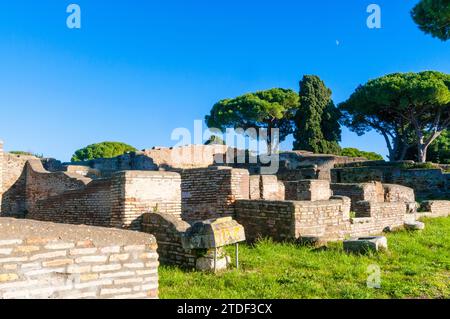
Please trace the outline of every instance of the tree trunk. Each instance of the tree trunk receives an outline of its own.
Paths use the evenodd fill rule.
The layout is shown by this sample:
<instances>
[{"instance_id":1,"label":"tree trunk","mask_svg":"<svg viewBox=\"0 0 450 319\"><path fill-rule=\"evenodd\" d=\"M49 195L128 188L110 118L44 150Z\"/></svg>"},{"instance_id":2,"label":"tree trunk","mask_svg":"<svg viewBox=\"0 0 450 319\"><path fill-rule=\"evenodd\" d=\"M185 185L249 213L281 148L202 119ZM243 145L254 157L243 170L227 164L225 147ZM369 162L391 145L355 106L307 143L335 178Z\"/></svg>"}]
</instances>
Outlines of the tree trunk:
<instances>
[{"instance_id":1,"label":"tree trunk","mask_svg":"<svg viewBox=\"0 0 450 319\"><path fill-rule=\"evenodd\" d=\"M419 145L418 148L418 161L421 163L426 163L427 157L427 147L424 145Z\"/></svg>"}]
</instances>

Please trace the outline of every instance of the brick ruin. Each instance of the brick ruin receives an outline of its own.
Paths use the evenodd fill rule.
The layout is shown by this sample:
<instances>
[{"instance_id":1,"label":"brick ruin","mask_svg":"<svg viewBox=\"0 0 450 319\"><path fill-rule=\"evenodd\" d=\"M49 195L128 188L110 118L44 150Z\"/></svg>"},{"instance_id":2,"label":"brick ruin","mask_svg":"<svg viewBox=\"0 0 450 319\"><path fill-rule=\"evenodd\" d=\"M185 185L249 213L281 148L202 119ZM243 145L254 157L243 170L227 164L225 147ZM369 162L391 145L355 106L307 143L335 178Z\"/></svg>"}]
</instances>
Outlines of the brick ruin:
<instances>
[{"instance_id":1,"label":"brick ruin","mask_svg":"<svg viewBox=\"0 0 450 319\"><path fill-rule=\"evenodd\" d=\"M450 201L450 173L443 170L445 166L441 167L437 166L434 168L420 168L408 169L401 166L401 164L410 164L409 162L395 163L389 163L381 161L368 161L359 163L349 163L341 164L331 170L331 181L335 183L361 183L373 181L377 181L389 184L399 184L408 187L413 188L417 197L422 198L445 199Z\"/></svg>"},{"instance_id":2,"label":"brick ruin","mask_svg":"<svg viewBox=\"0 0 450 319\"><path fill-rule=\"evenodd\" d=\"M5 218L0 220L0 299L21 299L25 298L42 299L62 299L97 298L119 299L158 298L158 257L156 239L150 234L85 226L70 226L59 224Z\"/></svg>"},{"instance_id":3,"label":"brick ruin","mask_svg":"<svg viewBox=\"0 0 450 319\"><path fill-rule=\"evenodd\" d=\"M353 165L363 160L332 156L321 156L300 152L288 152L281 156L280 171L275 175L262 175L256 165L224 165L216 162L227 152L223 146L216 152L215 146L189 146L178 149L158 148L136 154L131 153L112 159L103 159L74 164L63 164L54 160L4 153L0 143L0 188L1 216L53 223L99 226L106 230L114 228L137 231L153 235L158 245L157 251L161 263L191 268L211 269L212 252L219 255L218 261L224 269L230 262L221 249L197 249L187 245L193 229L200 222L206 225L218 225L214 236L236 238L226 243L234 243L244 239L233 223L237 221L244 228L246 241L252 242L261 237L269 237L277 241L311 241L323 243L344 239L348 237L373 235L403 226L406 221L414 221L421 216L448 216L450 209L449 201L428 201L416 206L414 189L392 183L362 180L354 183L348 179L336 179L336 165ZM169 159L171 153L184 151L188 154L204 153L192 162L192 157Z\"/></svg>"}]
</instances>

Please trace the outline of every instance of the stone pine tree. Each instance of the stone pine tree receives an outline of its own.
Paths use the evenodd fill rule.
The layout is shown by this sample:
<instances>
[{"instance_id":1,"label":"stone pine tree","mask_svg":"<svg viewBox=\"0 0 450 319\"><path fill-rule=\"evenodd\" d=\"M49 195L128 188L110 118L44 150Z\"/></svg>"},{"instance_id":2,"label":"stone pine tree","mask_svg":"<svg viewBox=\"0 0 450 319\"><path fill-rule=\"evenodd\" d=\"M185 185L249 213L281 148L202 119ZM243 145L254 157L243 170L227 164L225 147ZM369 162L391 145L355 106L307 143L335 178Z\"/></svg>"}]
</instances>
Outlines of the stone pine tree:
<instances>
[{"instance_id":1,"label":"stone pine tree","mask_svg":"<svg viewBox=\"0 0 450 319\"><path fill-rule=\"evenodd\" d=\"M443 41L446 41L450 39L450 0L422 0L412 9L411 14L413 19L421 30Z\"/></svg>"},{"instance_id":2,"label":"stone pine tree","mask_svg":"<svg viewBox=\"0 0 450 319\"><path fill-rule=\"evenodd\" d=\"M364 85L358 87L348 100L340 104L339 108L343 115L342 123L361 136L372 129L384 136L389 152L389 160L394 161L404 160L409 147L416 146L417 158L418 162L426 162L429 146L446 130L450 129L450 74L433 71L427 71L416 73L399 73L389 74L379 78L371 80Z\"/></svg>"},{"instance_id":3,"label":"stone pine tree","mask_svg":"<svg viewBox=\"0 0 450 319\"><path fill-rule=\"evenodd\" d=\"M293 119L299 104L299 96L295 91L288 89L275 88L246 94L232 99L225 99L218 102L214 105L209 114L205 118L207 126L212 129L217 129L223 132L228 128L241 129L246 131L250 129L254 129L258 130L262 129L267 130L267 134L260 134L256 137L260 139L265 139L269 153L278 148L279 143L283 142L293 131ZM278 129L279 137L273 136L272 131Z\"/></svg>"},{"instance_id":4,"label":"stone pine tree","mask_svg":"<svg viewBox=\"0 0 450 319\"><path fill-rule=\"evenodd\" d=\"M331 98L331 91L318 76L312 75L305 75L300 82L300 106L295 117L296 128L294 134L294 149L311 151L315 153L332 154L340 154L340 149L339 142L341 139L341 130L339 122L340 116L340 112L335 106Z\"/></svg>"}]
</instances>

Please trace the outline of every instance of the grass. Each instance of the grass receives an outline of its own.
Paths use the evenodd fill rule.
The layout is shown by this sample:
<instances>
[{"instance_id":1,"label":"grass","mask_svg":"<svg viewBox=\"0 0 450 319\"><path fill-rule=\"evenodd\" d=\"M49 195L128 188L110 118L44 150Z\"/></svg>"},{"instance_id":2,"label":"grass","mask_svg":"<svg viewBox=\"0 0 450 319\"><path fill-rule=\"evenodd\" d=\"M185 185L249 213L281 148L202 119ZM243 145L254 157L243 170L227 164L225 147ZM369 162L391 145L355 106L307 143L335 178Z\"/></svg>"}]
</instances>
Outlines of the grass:
<instances>
[{"instance_id":1,"label":"grass","mask_svg":"<svg viewBox=\"0 0 450 319\"><path fill-rule=\"evenodd\" d=\"M450 218L439 219L425 219L426 230L418 232L399 231L388 235L389 251L385 253L365 255L346 254L342 249L342 243L331 243L327 249L317 249L286 243L274 243L269 240L263 240L253 246L240 245L240 270L230 270L216 275L184 270L174 267L160 266L160 297L174 299L246 299L253 298L258 299L341 298L450 298ZM381 270L381 289L368 288L366 283L368 276L367 270L369 265L378 265ZM230 247L229 254L233 256L234 248Z\"/></svg>"}]
</instances>

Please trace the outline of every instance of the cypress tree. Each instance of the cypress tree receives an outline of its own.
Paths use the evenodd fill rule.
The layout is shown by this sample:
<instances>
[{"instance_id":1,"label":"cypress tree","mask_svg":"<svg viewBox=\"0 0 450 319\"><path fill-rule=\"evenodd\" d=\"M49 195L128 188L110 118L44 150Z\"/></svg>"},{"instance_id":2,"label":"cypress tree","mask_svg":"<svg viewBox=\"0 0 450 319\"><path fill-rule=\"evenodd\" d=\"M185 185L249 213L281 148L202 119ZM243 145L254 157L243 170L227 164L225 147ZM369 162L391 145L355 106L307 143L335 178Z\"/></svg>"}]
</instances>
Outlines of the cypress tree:
<instances>
[{"instance_id":1,"label":"cypress tree","mask_svg":"<svg viewBox=\"0 0 450 319\"><path fill-rule=\"evenodd\" d=\"M295 122L296 128L294 134L294 149L301 150L311 151L315 153L332 154L340 154L340 149L339 142L341 139L341 129L339 124L340 112L335 106L331 98L331 91L318 76L312 75L305 75L300 82L300 105L295 117Z\"/></svg>"}]
</instances>

